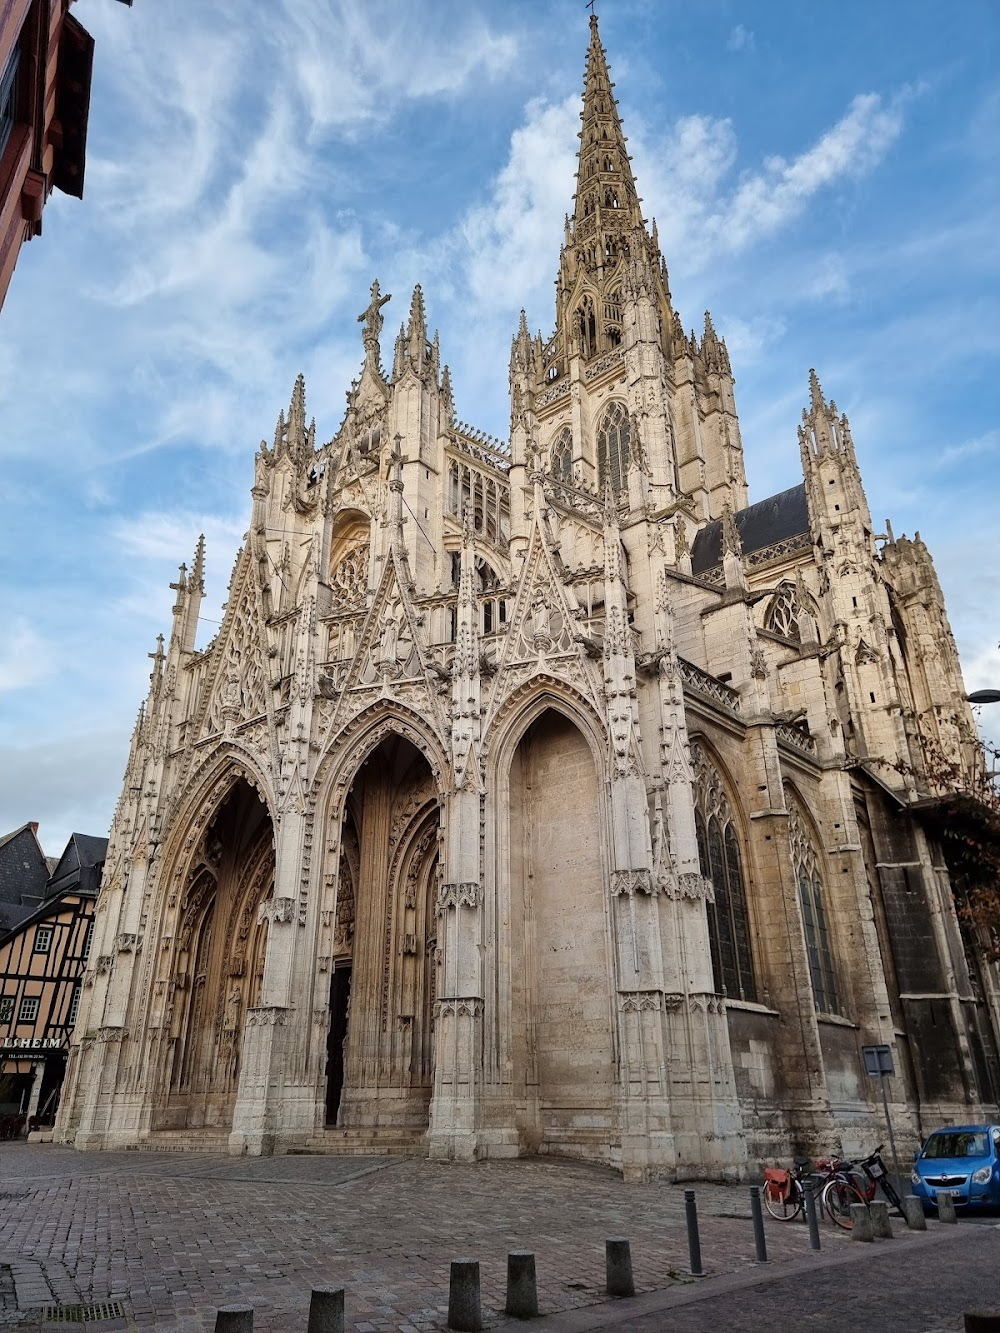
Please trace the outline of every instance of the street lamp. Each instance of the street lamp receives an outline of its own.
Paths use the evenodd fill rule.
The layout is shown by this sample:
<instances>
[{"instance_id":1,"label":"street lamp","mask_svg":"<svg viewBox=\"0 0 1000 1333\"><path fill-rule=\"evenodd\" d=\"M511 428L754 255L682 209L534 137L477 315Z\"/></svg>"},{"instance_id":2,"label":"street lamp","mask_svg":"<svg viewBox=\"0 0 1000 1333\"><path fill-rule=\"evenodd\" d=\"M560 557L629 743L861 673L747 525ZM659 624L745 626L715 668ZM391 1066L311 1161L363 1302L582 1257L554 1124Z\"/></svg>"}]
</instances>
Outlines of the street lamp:
<instances>
[{"instance_id":1,"label":"street lamp","mask_svg":"<svg viewBox=\"0 0 1000 1333\"><path fill-rule=\"evenodd\" d=\"M976 704L984 704L1000 702L1000 690L996 689L984 689L972 693L966 696L967 701Z\"/></svg>"}]
</instances>

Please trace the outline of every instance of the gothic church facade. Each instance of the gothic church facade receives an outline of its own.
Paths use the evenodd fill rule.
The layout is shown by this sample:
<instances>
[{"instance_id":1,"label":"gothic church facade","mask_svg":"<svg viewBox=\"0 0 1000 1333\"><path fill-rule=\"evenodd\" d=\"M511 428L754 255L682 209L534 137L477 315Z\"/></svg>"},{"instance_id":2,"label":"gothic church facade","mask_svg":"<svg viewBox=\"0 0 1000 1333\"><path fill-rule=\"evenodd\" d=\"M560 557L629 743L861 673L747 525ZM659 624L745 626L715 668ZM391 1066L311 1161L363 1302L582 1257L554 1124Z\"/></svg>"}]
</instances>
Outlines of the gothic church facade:
<instances>
[{"instance_id":1,"label":"gothic church facade","mask_svg":"<svg viewBox=\"0 0 1000 1333\"><path fill-rule=\"evenodd\" d=\"M364 365L334 439L318 447L300 377L273 440L257 454L250 524L217 638L196 649L204 551L179 576L169 643L159 643L115 818L57 1136L82 1148L177 1144L251 1153L387 1149L466 1159L550 1152L607 1161L634 1175L738 1177L790 1152L870 1148L882 1122L878 1091L862 1074L862 1045L893 1049L892 1114L904 1141L945 1120L974 1121L997 1106L996 979L959 926L942 851L920 822L930 750L974 766L977 742L938 582L922 541L875 535L848 426L811 373L799 437L803 483L750 506L729 355L707 316L701 338L683 332L654 228L644 222L596 21L591 19L575 206L560 249L555 334L532 337L523 315L510 352L510 440L496 441L456 420L450 378L417 288L387 368L380 359L384 298L376 283L361 321Z\"/></svg>"}]
</instances>

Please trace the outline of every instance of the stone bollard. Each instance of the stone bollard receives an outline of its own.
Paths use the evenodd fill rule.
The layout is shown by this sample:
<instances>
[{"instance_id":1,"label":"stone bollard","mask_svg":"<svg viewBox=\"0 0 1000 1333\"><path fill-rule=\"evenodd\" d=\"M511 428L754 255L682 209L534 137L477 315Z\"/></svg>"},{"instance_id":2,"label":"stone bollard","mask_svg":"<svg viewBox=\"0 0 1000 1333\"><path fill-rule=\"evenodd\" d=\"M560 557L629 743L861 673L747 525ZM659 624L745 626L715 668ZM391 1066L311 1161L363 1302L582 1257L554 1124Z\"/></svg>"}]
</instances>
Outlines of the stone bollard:
<instances>
[{"instance_id":1,"label":"stone bollard","mask_svg":"<svg viewBox=\"0 0 1000 1333\"><path fill-rule=\"evenodd\" d=\"M761 1190L759 1186L751 1186L750 1191L751 1211L757 1262L767 1262L768 1258L761 1200Z\"/></svg>"},{"instance_id":2,"label":"stone bollard","mask_svg":"<svg viewBox=\"0 0 1000 1333\"><path fill-rule=\"evenodd\" d=\"M869 1206L869 1211L873 1236L877 1238L892 1239L893 1234L889 1217L888 1204L882 1201L873 1201Z\"/></svg>"},{"instance_id":3,"label":"stone bollard","mask_svg":"<svg viewBox=\"0 0 1000 1333\"><path fill-rule=\"evenodd\" d=\"M478 1333L482 1328L479 1261L464 1259L451 1262L448 1316L448 1328L467 1333Z\"/></svg>"},{"instance_id":4,"label":"stone bollard","mask_svg":"<svg viewBox=\"0 0 1000 1333\"><path fill-rule=\"evenodd\" d=\"M975 1310L964 1312L964 1333L1000 1333L1000 1311Z\"/></svg>"},{"instance_id":5,"label":"stone bollard","mask_svg":"<svg viewBox=\"0 0 1000 1333\"><path fill-rule=\"evenodd\" d=\"M505 1313L510 1316L522 1319L530 1319L538 1316L537 1282L536 1278L535 1257L532 1252L509 1252L507 1262L507 1292Z\"/></svg>"},{"instance_id":6,"label":"stone bollard","mask_svg":"<svg viewBox=\"0 0 1000 1333\"><path fill-rule=\"evenodd\" d=\"M344 1333L345 1325L344 1289L326 1286L312 1289L308 1319L307 1333Z\"/></svg>"},{"instance_id":7,"label":"stone bollard","mask_svg":"<svg viewBox=\"0 0 1000 1333\"><path fill-rule=\"evenodd\" d=\"M905 1219L908 1228L914 1230L927 1230L927 1223L922 1200L914 1195L907 1195L902 1200Z\"/></svg>"},{"instance_id":8,"label":"stone bollard","mask_svg":"<svg viewBox=\"0 0 1000 1333\"><path fill-rule=\"evenodd\" d=\"M850 1209L852 1223L851 1240L866 1242L872 1242L873 1236L871 1218L867 1204L851 1204Z\"/></svg>"},{"instance_id":9,"label":"stone bollard","mask_svg":"<svg viewBox=\"0 0 1000 1333\"><path fill-rule=\"evenodd\" d=\"M696 1200L696 1192L692 1189L684 1189L684 1196L687 1232L689 1249L690 1269L692 1276L704 1276L702 1262Z\"/></svg>"},{"instance_id":10,"label":"stone bollard","mask_svg":"<svg viewBox=\"0 0 1000 1333\"><path fill-rule=\"evenodd\" d=\"M253 1333L253 1307L248 1305L232 1304L217 1308L215 1328L215 1333Z\"/></svg>"},{"instance_id":11,"label":"stone bollard","mask_svg":"<svg viewBox=\"0 0 1000 1333\"><path fill-rule=\"evenodd\" d=\"M606 1288L609 1295L619 1297L633 1297L635 1293L631 1261L629 1240L619 1237L606 1239Z\"/></svg>"},{"instance_id":12,"label":"stone bollard","mask_svg":"<svg viewBox=\"0 0 1000 1333\"><path fill-rule=\"evenodd\" d=\"M943 1223L954 1224L958 1222L953 1196L947 1191L937 1191L935 1196L938 1213L938 1220Z\"/></svg>"}]
</instances>

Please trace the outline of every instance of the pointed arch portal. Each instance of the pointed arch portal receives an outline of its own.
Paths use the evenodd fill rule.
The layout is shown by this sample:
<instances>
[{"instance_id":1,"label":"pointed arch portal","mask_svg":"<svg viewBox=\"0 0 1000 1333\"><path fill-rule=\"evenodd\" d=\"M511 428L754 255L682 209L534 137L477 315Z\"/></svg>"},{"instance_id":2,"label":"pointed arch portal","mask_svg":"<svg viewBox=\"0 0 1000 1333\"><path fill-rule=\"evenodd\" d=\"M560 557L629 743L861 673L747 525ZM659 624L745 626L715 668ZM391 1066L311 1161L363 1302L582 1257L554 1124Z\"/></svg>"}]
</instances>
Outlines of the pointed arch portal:
<instances>
[{"instance_id":1,"label":"pointed arch portal","mask_svg":"<svg viewBox=\"0 0 1000 1333\"><path fill-rule=\"evenodd\" d=\"M172 1054L166 1097L157 1111L155 1129L229 1128L238 1087L246 1013L259 1003L267 941L267 924L259 909L273 891L275 868L273 827L265 801L244 777L236 780L193 850L179 905L176 930L167 985Z\"/></svg>"},{"instance_id":2,"label":"pointed arch portal","mask_svg":"<svg viewBox=\"0 0 1000 1333\"><path fill-rule=\"evenodd\" d=\"M592 1132L607 1138L613 1123L614 1075L609 938L600 826L598 776L591 748L577 726L561 713L549 708L528 726L514 753L509 777L510 806L511 1033L515 1097L522 1107L520 1132L530 1145L557 1151L562 1140L578 1143Z\"/></svg>"},{"instance_id":3,"label":"pointed arch portal","mask_svg":"<svg viewBox=\"0 0 1000 1333\"><path fill-rule=\"evenodd\" d=\"M335 918L326 1078L326 1123L346 1127L391 1125L399 1128L426 1129L433 1081L433 1013L436 988L436 902L439 815L438 788L427 760L409 740L392 732L366 757L349 790L342 817L337 905Z\"/></svg>"}]
</instances>

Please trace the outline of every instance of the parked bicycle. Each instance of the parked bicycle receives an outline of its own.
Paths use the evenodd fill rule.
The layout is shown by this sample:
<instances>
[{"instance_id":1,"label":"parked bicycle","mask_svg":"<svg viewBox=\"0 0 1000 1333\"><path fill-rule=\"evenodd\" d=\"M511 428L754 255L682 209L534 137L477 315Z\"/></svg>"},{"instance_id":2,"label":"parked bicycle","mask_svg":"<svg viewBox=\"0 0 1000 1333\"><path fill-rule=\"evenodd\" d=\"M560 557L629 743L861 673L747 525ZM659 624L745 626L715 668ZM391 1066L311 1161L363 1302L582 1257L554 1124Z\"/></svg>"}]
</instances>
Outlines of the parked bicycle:
<instances>
[{"instance_id":1,"label":"parked bicycle","mask_svg":"<svg viewBox=\"0 0 1000 1333\"><path fill-rule=\"evenodd\" d=\"M821 1212L835 1224L848 1231L853 1225L851 1210L852 1204L870 1204L879 1188L893 1207L902 1215L903 1210L900 1198L893 1185L881 1155L882 1144L874 1152L857 1162L836 1159L817 1161L813 1171L808 1158L795 1158L792 1169L766 1168L762 1198L768 1213L778 1221L788 1221L799 1215L805 1206L805 1191L811 1187L817 1196Z\"/></svg>"},{"instance_id":2,"label":"parked bicycle","mask_svg":"<svg viewBox=\"0 0 1000 1333\"><path fill-rule=\"evenodd\" d=\"M865 1191L865 1202L870 1202L874 1199L877 1188L881 1190L886 1199L902 1216L904 1212L901 1199L893 1184L881 1155L884 1145L879 1145L870 1155L855 1164L855 1170L861 1172L867 1183Z\"/></svg>"},{"instance_id":3,"label":"parked bicycle","mask_svg":"<svg viewBox=\"0 0 1000 1333\"><path fill-rule=\"evenodd\" d=\"M852 1164L835 1159L817 1161L814 1168L808 1158L796 1158L791 1169L777 1168L766 1168L762 1198L769 1215L779 1221L791 1220L800 1214L805 1206L806 1191L811 1189L817 1197L821 1211L838 1225L849 1229L851 1222L850 1205L855 1202L865 1202L861 1192L851 1178Z\"/></svg>"}]
</instances>

